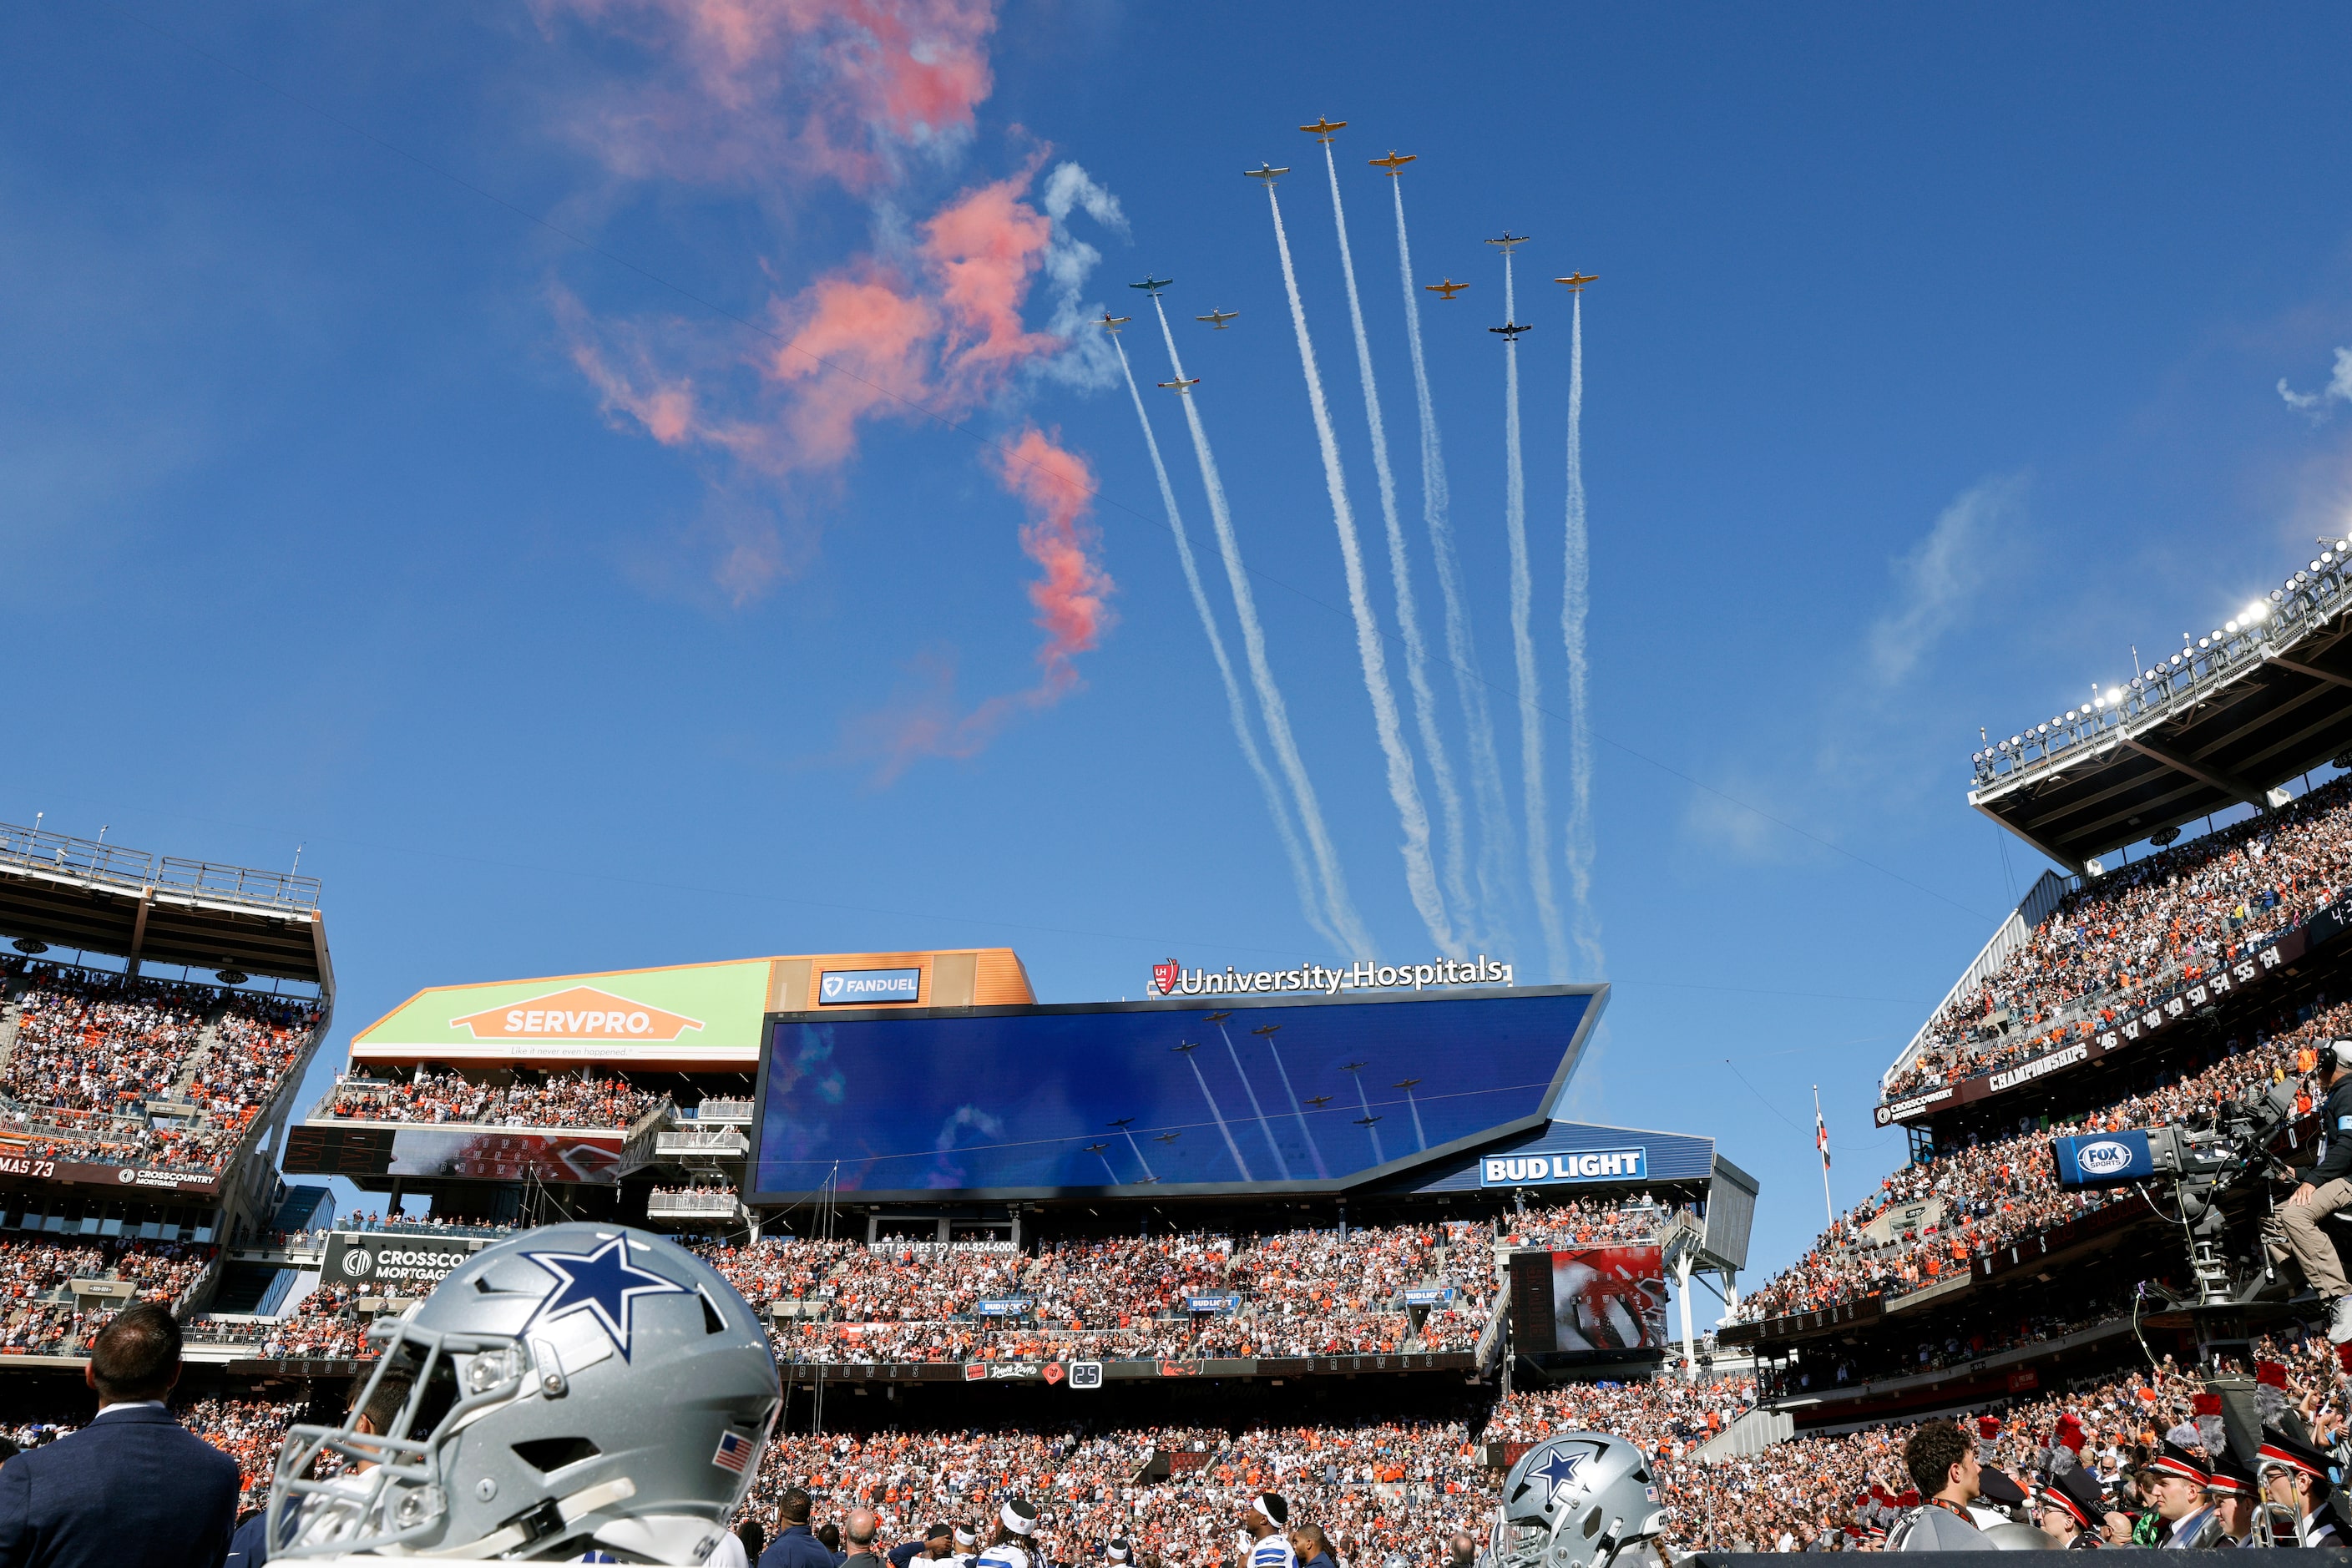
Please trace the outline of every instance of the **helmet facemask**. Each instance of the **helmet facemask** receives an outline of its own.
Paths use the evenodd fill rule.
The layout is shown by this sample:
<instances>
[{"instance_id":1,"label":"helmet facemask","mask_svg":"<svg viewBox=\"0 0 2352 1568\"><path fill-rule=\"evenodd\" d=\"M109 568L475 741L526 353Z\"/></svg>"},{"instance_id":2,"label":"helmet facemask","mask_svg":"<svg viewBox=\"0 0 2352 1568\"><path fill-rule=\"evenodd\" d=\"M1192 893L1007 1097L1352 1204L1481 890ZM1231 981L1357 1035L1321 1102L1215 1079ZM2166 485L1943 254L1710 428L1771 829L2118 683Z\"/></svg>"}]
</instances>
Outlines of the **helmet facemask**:
<instances>
[{"instance_id":1,"label":"helmet facemask","mask_svg":"<svg viewBox=\"0 0 2352 1568\"><path fill-rule=\"evenodd\" d=\"M297 1538L272 1553L287 1557L372 1552L416 1541L436 1531L448 1510L448 1440L471 1422L525 1395L532 1366L526 1343L509 1335L446 1333L388 1317L373 1325L369 1338L384 1342L379 1363L351 1411L338 1426L298 1425L290 1427L279 1458L269 1506L268 1539L284 1540L284 1512L292 1500L302 1526ZM359 1424L386 1378L404 1379L410 1389L398 1415L381 1435L362 1430ZM318 1460L330 1455L334 1474L313 1476ZM561 1521L550 1521L526 1541L551 1532ZM560 1372L548 1375L561 1387Z\"/></svg>"}]
</instances>

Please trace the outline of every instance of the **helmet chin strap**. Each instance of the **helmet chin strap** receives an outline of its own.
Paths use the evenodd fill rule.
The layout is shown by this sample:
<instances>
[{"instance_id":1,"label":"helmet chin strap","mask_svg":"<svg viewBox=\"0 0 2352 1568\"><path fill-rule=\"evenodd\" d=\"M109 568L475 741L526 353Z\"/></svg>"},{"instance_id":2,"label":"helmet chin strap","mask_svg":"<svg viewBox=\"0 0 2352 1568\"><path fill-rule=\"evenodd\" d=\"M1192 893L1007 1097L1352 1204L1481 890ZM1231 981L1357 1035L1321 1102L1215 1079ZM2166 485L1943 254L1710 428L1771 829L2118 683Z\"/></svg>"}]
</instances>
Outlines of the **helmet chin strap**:
<instances>
[{"instance_id":1,"label":"helmet chin strap","mask_svg":"<svg viewBox=\"0 0 2352 1568\"><path fill-rule=\"evenodd\" d=\"M527 1519L511 1522L471 1542L415 1552L416 1557L455 1560L479 1560L488 1558L555 1532L551 1530L535 1531L528 1527ZM635 1483L625 1476L584 1489L551 1504L561 1529L568 1529L580 1520L614 1503L624 1501L635 1495Z\"/></svg>"}]
</instances>

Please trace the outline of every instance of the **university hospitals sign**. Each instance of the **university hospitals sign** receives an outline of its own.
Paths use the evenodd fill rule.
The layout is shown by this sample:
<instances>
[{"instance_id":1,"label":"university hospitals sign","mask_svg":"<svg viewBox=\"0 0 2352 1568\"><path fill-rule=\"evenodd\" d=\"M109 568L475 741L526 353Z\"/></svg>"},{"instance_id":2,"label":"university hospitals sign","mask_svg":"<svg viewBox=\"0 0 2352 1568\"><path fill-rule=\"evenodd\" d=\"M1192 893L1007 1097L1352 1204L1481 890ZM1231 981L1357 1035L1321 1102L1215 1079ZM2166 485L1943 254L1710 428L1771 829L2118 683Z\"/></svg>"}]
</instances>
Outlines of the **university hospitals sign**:
<instances>
[{"instance_id":1,"label":"university hospitals sign","mask_svg":"<svg viewBox=\"0 0 2352 1568\"><path fill-rule=\"evenodd\" d=\"M1390 965L1361 959L1345 969L1314 964L1281 970L1244 972L1229 966L1223 970L1186 969L1174 958L1153 964L1149 995L1220 995L1307 992L1334 995L1344 990L1383 990L1513 984L1513 965L1491 961L1483 952L1471 961L1439 959L1426 963Z\"/></svg>"}]
</instances>

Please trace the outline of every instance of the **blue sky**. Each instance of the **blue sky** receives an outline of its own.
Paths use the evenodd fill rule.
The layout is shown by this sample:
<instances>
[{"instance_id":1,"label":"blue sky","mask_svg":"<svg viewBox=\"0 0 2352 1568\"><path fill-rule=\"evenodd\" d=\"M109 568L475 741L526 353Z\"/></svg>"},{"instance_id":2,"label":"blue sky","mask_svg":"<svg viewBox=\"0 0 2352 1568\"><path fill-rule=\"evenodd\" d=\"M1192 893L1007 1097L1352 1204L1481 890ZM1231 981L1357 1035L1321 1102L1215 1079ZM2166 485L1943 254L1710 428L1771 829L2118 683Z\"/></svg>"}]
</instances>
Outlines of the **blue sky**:
<instances>
[{"instance_id":1,"label":"blue sky","mask_svg":"<svg viewBox=\"0 0 2352 1568\"><path fill-rule=\"evenodd\" d=\"M2338 8L1660 12L805 4L837 44L846 15L952 28L989 89L936 123L859 117L878 53L806 52L712 97L670 5L200 7L136 3L0 17L0 523L16 714L0 815L174 853L320 874L341 987L335 1045L421 984L769 952L1010 943L1053 1001L1138 994L1150 964L1327 961L1233 730L1123 387L1089 385L1082 354L1029 342L999 371L925 384L953 425L883 411L823 459L794 445L794 387L761 374L826 281L888 274L916 294L923 226L992 183L1034 215L1065 163L1116 199L1124 229L1073 207L1053 243L1100 250L1081 302L1137 303L1125 281L1160 272L1227 485L1276 675L1357 910L1383 955L1433 952L1407 881L1265 203L1239 171L1289 163L1281 195L1392 679L1404 677L1327 188L1301 121L1345 117L1339 166L1423 622L1438 637L1387 183L1362 160L1402 148L1417 272L1474 288L1420 308L1470 608L1514 803L1519 761L1507 606L1496 232L1523 232L1519 352L1547 801L1563 821L1570 738L1559 630L1569 301L1546 278L1586 270L1584 468L1590 500L1593 913L1613 1002L1576 1101L1590 1117L1709 1133L1765 1181L1758 1278L1820 1228L1809 1086L1822 1085L1841 1207L1892 1168L1901 1140L1869 1130L1875 1076L2040 867L1963 805L1978 725L2013 731L2235 610L2348 521L2352 408L2322 394L2352 332L2352 240L2337 74L2352 24ZM1115 586L1055 685L1030 595L1040 502L1008 492L1004 447L1032 427L1085 462L1101 493L1062 537ZM1234 658L1241 649L1174 399L1144 389ZM691 381L709 438L665 441L583 371L586 350L636 394ZM1549 967L1540 929L1517 894L1481 913L1532 979ZM928 713L963 755L881 754L873 740ZM1465 765L1451 669L1433 665L1448 756ZM1051 326L1050 280L1027 277L1016 303L1030 333ZM1154 339L1130 330L1139 374L1167 376Z\"/></svg>"}]
</instances>

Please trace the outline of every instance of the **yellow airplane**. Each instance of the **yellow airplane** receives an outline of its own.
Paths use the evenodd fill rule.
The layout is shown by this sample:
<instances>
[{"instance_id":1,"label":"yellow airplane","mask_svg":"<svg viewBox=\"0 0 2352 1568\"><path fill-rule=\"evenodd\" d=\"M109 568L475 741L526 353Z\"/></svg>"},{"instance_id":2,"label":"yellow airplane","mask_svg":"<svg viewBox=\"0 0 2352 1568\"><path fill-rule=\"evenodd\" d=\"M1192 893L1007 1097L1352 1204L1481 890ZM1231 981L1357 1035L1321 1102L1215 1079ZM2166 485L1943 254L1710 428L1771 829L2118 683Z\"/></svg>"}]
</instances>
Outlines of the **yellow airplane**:
<instances>
[{"instance_id":1,"label":"yellow airplane","mask_svg":"<svg viewBox=\"0 0 2352 1568\"><path fill-rule=\"evenodd\" d=\"M1107 309L1098 323L1111 335L1117 336L1120 327L1130 321L1131 318L1126 317L1111 317Z\"/></svg>"},{"instance_id":2,"label":"yellow airplane","mask_svg":"<svg viewBox=\"0 0 2352 1568\"><path fill-rule=\"evenodd\" d=\"M1597 275L1586 275L1579 273L1573 273L1569 277L1555 279L1554 281L1565 285L1574 293L1580 293L1584 286L1591 281L1597 280Z\"/></svg>"},{"instance_id":3,"label":"yellow airplane","mask_svg":"<svg viewBox=\"0 0 2352 1568\"><path fill-rule=\"evenodd\" d=\"M1230 322L1237 318L1237 312L1228 312L1213 310L1211 313L1195 317L1196 321L1211 323L1213 330L1226 330Z\"/></svg>"},{"instance_id":4,"label":"yellow airplane","mask_svg":"<svg viewBox=\"0 0 2352 1568\"><path fill-rule=\"evenodd\" d=\"M1156 384L1160 388L1175 390L1181 395L1187 394L1192 388L1199 384L1199 378L1180 378L1170 382Z\"/></svg>"},{"instance_id":5,"label":"yellow airplane","mask_svg":"<svg viewBox=\"0 0 2352 1568\"><path fill-rule=\"evenodd\" d=\"M1319 117L1316 122L1299 127L1300 131L1316 136L1319 142L1329 142L1338 130L1346 127L1347 121L1329 121L1327 118Z\"/></svg>"},{"instance_id":6,"label":"yellow airplane","mask_svg":"<svg viewBox=\"0 0 2352 1568\"><path fill-rule=\"evenodd\" d=\"M1486 243L1500 247L1504 254L1510 254L1517 245L1526 242L1529 237L1511 235L1507 230L1499 238L1488 239Z\"/></svg>"},{"instance_id":7,"label":"yellow airplane","mask_svg":"<svg viewBox=\"0 0 2352 1568\"><path fill-rule=\"evenodd\" d=\"M1279 176L1289 173L1288 166L1276 167L1262 162L1259 169L1244 171L1245 176L1261 180L1270 188Z\"/></svg>"},{"instance_id":8,"label":"yellow airplane","mask_svg":"<svg viewBox=\"0 0 2352 1568\"><path fill-rule=\"evenodd\" d=\"M1424 286L1425 291L1437 292L1446 300L1451 300L1461 291L1466 289L1470 285L1454 282L1449 277L1439 284Z\"/></svg>"},{"instance_id":9,"label":"yellow airplane","mask_svg":"<svg viewBox=\"0 0 2352 1568\"><path fill-rule=\"evenodd\" d=\"M1402 154L1391 149L1386 157L1368 160L1370 165L1383 168L1391 178L1395 178L1399 174L1402 165L1415 160L1416 155Z\"/></svg>"}]
</instances>

